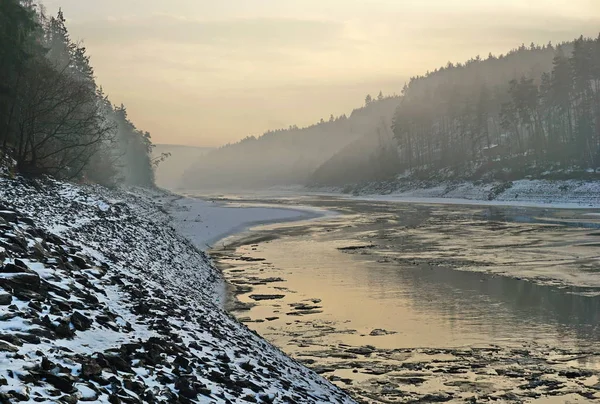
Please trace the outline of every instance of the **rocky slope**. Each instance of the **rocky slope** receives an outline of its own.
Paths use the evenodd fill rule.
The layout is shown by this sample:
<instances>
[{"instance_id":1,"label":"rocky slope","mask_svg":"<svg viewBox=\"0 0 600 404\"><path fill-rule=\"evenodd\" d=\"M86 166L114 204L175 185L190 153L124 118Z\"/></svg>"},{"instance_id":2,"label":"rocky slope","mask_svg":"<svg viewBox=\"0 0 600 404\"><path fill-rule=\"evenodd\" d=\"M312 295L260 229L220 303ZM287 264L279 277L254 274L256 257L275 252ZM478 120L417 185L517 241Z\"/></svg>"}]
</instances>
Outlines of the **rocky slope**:
<instances>
[{"instance_id":1,"label":"rocky slope","mask_svg":"<svg viewBox=\"0 0 600 404\"><path fill-rule=\"evenodd\" d=\"M171 197L164 194L138 190L128 192L76 186L52 181L33 182L0 179L0 402L69 402L88 401L117 403L162 402L185 403L191 402L230 403L238 402L287 403L352 402L345 394L311 371L296 363L228 316L219 306L223 286L220 274L212 267L206 257L173 229L168 215L162 207Z\"/></svg>"}]
</instances>

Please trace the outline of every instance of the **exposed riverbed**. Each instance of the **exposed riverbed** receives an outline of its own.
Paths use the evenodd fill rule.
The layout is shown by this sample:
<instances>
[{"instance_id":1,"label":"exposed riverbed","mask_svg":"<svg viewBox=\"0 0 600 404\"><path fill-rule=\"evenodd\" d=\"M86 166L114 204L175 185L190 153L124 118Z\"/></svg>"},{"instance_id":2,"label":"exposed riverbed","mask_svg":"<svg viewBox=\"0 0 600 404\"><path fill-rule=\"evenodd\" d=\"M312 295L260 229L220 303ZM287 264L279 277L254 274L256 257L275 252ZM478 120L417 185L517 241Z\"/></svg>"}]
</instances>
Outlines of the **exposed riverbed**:
<instances>
[{"instance_id":1,"label":"exposed riverbed","mask_svg":"<svg viewBox=\"0 0 600 404\"><path fill-rule=\"evenodd\" d=\"M335 210L342 214L317 220L264 226L225 239L210 253L229 281L232 299L228 306L235 316L285 352L314 369L365 402L430 402L434 401L477 402L496 400L511 402L590 402L600 399L600 219L593 211L579 211L500 207L451 206L341 200L335 198L289 198L278 203L295 206L300 203Z\"/></svg>"}]
</instances>

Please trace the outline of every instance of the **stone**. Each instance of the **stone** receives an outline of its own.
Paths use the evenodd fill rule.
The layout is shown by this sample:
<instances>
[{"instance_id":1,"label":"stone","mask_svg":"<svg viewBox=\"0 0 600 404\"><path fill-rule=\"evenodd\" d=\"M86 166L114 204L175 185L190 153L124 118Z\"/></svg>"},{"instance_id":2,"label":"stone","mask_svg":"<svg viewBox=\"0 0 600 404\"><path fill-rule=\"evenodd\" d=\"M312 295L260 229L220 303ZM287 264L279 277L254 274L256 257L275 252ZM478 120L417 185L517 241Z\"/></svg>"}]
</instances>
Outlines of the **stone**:
<instances>
[{"instance_id":1,"label":"stone","mask_svg":"<svg viewBox=\"0 0 600 404\"><path fill-rule=\"evenodd\" d=\"M281 299L285 297L285 295L277 294L253 294L248 296L250 297L250 298L256 301L268 300L272 300Z\"/></svg>"},{"instance_id":2,"label":"stone","mask_svg":"<svg viewBox=\"0 0 600 404\"><path fill-rule=\"evenodd\" d=\"M0 306L7 306L11 304L12 302L12 295L11 295L7 293L1 293L0 291Z\"/></svg>"},{"instance_id":3,"label":"stone","mask_svg":"<svg viewBox=\"0 0 600 404\"><path fill-rule=\"evenodd\" d=\"M381 336L394 334L398 333L394 331L389 331L382 329L375 329L371 331L369 335L372 336Z\"/></svg>"},{"instance_id":4,"label":"stone","mask_svg":"<svg viewBox=\"0 0 600 404\"><path fill-rule=\"evenodd\" d=\"M64 339L72 338L75 334L73 330L72 330L70 326L70 322L66 321L64 319L60 322L59 326L54 329L54 331L59 338L66 338Z\"/></svg>"},{"instance_id":5,"label":"stone","mask_svg":"<svg viewBox=\"0 0 600 404\"><path fill-rule=\"evenodd\" d=\"M23 343L19 337L13 334L0 334L0 340L4 341L16 346L21 346L24 344Z\"/></svg>"},{"instance_id":6,"label":"stone","mask_svg":"<svg viewBox=\"0 0 600 404\"><path fill-rule=\"evenodd\" d=\"M80 331L84 331L88 330L91 326L93 322L94 321L90 319L79 312L75 311L71 316L71 322L76 330Z\"/></svg>"},{"instance_id":7,"label":"stone","mask_svg":"<svg viewBox=\"0 0 600 404\"><path fill-rule=\"evenodd\" d=\"M89 362L83 363L81 369L80 373L82 378L88 380L95 377L100 376L102 373L102 367L93 359L92 358Z\"/></svg>"},{"instance_id":8,"label":"stone","mask_svg":"<svg viewBox=\"0 0 600 404\"><path fill-rule=\"evenodd\" d=\"M9 263L5 264L1 269L0 267L0 273L4 273L8 274L13 273L26 273L35 274L37 273L33 271L28 268L23 262L19 260L15 260L15 263Z\"/></svg>"},{"instance_id":9,"label":"stone","mask_svg":"<svg viewBox=\"0 0 600 404\"><path fill-rule=\"evenodd\" d=\"M13 290L23 290L38 291L40 287L40 278L38 274L35 274L23 272L21 273L6 273L0 276L0 284L4 289Z\"/></svg>"},{"instance_id":10,"label":"stone","mask_svg":"<svg viewBox=\"0 0 600 404\"><path fill-rule=\"evenodd\" d=\"M18 352L19 348L7 342L0 340L0 351L7 352Z\"/></svg>"},{"instance_id":11,"label":"stone","mask_svg":"<svg viewBox=\"0 0 600 404\"><path fill-rule=\"evenodd\" d=\"M47 373L43 376L47 382L64 393L68 393L68 394L72 393L76 390L71 379L66 376L59 375L55 375L51 373Z\"/></svg>"},{"instance_id":12,"label":"stone","mask_svg":"<svg viewBox=\"0 0 600 404\"><path fill-rule=\"evenodd\" d=\"M13 211L5 210L0 210L0 217L6 221L7 222L16 222L17 220L17 213Z\"/></svg>"}]
</instances>

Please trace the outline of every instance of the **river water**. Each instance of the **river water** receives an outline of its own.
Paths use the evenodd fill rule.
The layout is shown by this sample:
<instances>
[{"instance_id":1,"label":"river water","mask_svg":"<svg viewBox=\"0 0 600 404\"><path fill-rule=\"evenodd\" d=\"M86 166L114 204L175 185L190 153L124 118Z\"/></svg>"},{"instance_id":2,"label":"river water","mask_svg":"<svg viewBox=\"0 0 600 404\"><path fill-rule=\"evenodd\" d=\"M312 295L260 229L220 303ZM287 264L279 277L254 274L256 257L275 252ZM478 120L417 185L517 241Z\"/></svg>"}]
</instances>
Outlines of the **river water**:
<instances>
[{"instance_id":1,"label":"river water","mask_svg":"<svg viewBox=\"0 0 600 404\"><path fill-rule=\"evenodd\" d=\"M336 210L338 215L310 221L262 226L219 242L222 248L210 252L231 285L232 301L228 307L235 316L284 351L365 402L481 402L593 402L600 399L600 219L593 211L413 204L368 201L364 202L325 197L263 201L291 206L301 204Z\"/></svg>"}]
</instances>

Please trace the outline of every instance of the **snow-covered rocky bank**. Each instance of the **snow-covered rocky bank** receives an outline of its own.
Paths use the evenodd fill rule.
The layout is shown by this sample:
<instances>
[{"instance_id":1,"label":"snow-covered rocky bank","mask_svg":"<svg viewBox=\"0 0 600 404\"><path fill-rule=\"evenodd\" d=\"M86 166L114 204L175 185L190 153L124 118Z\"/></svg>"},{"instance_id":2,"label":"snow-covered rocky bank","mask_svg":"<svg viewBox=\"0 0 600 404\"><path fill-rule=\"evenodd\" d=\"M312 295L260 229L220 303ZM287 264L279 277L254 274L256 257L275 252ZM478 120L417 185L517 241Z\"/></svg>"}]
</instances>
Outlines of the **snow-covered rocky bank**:
<instances>
[{"instance_id":1,"label":"snow-covered rocky bank","mask_svg":"<svg viewBox=\"0 0 600 404\"><path fill-rule=\"evenodd\" d=\"M376 183L353 188L345 188L343 192L347 193L350 191L355 199L381 200L390 201L422 203L429 202L455 204L467 204L502 205L536 207L575 208L600 208L600 181L561 180L520 180L511 182L441 182L399 181ZM328 191L343 191L338 189L327 189Z\"/></svg>"},{"instance_id":2,"label":"snow-covered rocky bank","mask_svg":"<svg viewBox=\"0 0 600 404\"><path fill-rule=\"evenodd\" d=\"M88 401L118 403L155 402L211 402L320 403L353 402L349 397L316 374L290 359L221 310L218 301L223 285L222 278L204 254L175 229L164 206L173 200L169 195L147 191L111 191L97 187L81 187L50 181L33 183L18 179L0 179L0 402L67 402Z\"/></svg>"}]
</instances>

